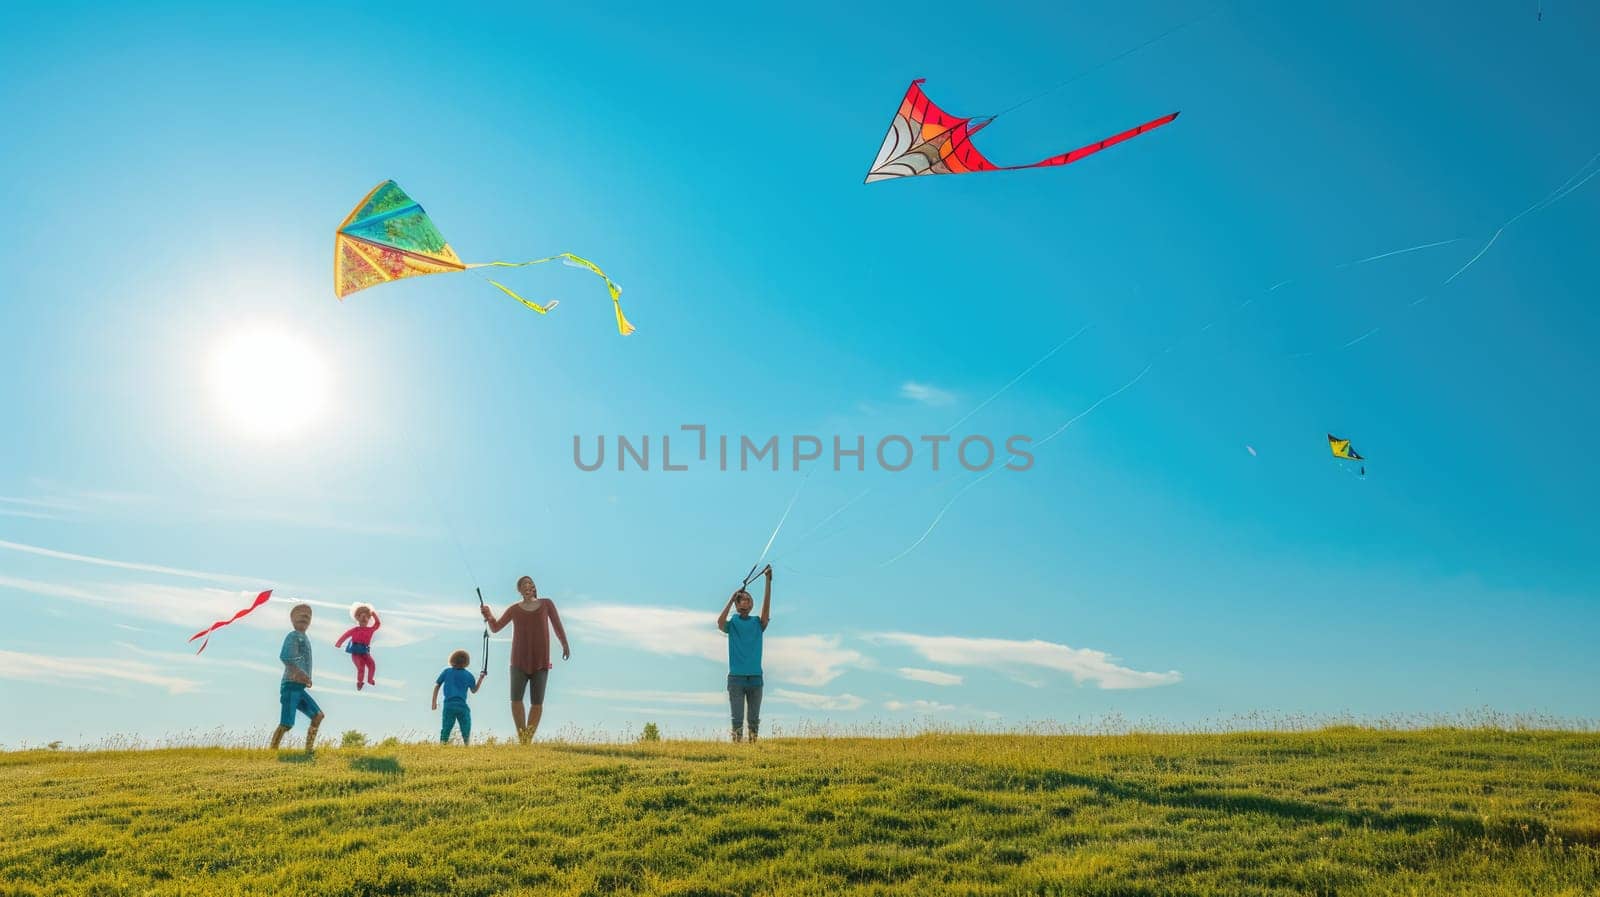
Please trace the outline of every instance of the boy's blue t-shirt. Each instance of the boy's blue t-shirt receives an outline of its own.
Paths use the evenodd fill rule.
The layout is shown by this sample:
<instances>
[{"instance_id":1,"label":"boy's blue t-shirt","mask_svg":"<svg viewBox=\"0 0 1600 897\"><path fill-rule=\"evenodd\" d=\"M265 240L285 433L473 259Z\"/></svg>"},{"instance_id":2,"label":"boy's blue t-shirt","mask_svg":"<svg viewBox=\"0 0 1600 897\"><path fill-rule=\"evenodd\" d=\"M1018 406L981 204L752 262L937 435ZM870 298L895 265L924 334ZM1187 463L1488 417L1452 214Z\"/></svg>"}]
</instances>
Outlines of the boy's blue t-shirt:
<instances>
[{"instance_id":1,"label":"boy's blue t-shirt","mask_svg":"<svg viewBox=\"0 0 1600 897\"><path fill-rule=\"evenodd\" d=\"M286 636L280 651L280 661L286 664L292 664L302 670L309 679L312 673L311 643L306 634L293 629ZM291 681L291 676L289 670L285 666L283 681Z\"/></svg>"},{"instance_id":2,"label":"boy's blue t-shirt","mask_svg":"<svg viewBox=\"0 0 1600 897\"><path fill-rule=\"evenodd\" d=\"M735 616L728 618L726 632L728 639L729 674L741 676L762 676L762 640L763 632L760 620L757 616Z\"/></svg>"},{"instance_id":3,"label":"boy's blue t-shirt","mask_svg":"<svg viewBox=\"0 0 1600 897\"><path fill-rule=\"evenodd\" d=\"M442 671L436 680L436 684L443 685L442 693L445 701L458 700L465 701L473 686L476 682L476 676L468 670L454 667L449 667Z\"/></svg>"}]
</instances>

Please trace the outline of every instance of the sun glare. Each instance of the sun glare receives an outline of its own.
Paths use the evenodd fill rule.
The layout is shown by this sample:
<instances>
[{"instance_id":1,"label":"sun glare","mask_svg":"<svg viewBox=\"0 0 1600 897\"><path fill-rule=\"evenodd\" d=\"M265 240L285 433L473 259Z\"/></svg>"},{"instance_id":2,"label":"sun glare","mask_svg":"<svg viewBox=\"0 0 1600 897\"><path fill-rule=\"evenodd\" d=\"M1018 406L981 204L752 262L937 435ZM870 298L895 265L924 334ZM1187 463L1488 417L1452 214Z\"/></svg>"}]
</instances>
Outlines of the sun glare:
<instances>
[{"instance_id":1,"label":"sun glare","mask_svg":"<svg viewBox=\"0 0 1600 897\"><path fill-rule=\"evenodd\" d=\"M212 391L226 417L238 428L254 436L274 438L292 436L304 430L322 414L329 386L325 366L312 348L304 340L272 328L237 332L217 345L212 358L211 377Z\"/></svg>"}]
</instances>

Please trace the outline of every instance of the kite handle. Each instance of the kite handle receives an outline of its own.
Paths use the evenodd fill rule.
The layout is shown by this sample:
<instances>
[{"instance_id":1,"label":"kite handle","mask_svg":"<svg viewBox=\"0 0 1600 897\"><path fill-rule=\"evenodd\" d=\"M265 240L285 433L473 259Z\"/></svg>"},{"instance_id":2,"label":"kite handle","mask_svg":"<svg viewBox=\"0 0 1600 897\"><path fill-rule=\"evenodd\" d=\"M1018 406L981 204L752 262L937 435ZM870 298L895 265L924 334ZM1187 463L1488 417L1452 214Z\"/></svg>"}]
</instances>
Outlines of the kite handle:
<instances>
[{"instance_id":1,"label":"kite handle","mask_svg":"<svg viewBox=\"0 0 1600 897\"><path fill-rule=\"evenodd\" d=\"M764 574L766 569L769 565L764 565L758 562L758 564L752 567L750 572L743 581L741 588L744 588Z\"/></svg>"},{"instance_id":2,"label":"kite handle","mask_svg":"<svg viewBox=\"0 0 1600 897\"><path fill-rule=\"evenodd\" d=\"M480 673L480 679L488 673L488 653L490 638L490 631L486 622L483 633L482 660L482 669ZM481 587L475 587L480 608L486 607L486 604L481 593Z\"/></svg>"}]
</instances>

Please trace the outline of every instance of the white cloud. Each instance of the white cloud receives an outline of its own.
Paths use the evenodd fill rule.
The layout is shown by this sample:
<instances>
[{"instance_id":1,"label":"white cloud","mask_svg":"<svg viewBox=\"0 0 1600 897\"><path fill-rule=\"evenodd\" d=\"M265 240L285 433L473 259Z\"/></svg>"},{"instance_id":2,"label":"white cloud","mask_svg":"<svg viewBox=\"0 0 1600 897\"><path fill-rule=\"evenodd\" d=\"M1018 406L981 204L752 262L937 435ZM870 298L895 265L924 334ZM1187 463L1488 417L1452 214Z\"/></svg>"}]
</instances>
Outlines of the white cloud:
<instances>
[{"instance_id":1,"label":"white cloud","mask_svg":"<svg viewBox=\"0 0 1600 897\"><path fill-rule=\"evenodd\" d=\"M899 675L906 679L941 686L956 686L962 684L964 679L961 675L940 671L906 667L902 667L898 669Z\"/></svg>"},{"instance_id":2,"label":"white cloud","mask_svg":"<svg viewBox=\"0 0 1600 897\"><path fill-rule=\"evenodd\" d=\"M201 682L171 675L165 667L139 661L103 657L65 657L0 650L0 678L36 682L49 685L106 692L104 684L130 682L163 687L170 695L196 691Z\"/></svg>"},{"instance_id":3,"label":"white cloud","mask_svg":"<svg viewBox=\"0 0 1600 897\"><path fill-rule=\"evenodd\" d=\"M1132 689L1174 684L1182 680L1182 676L1176 669L1164 673L1135 670L1115 663L1116 658L1103 651L1076 648L1036 639L1022 640L944 636L927 636L903 633L889 633L876 638L881 641L908 646L929 661L948 665L1003 669L1020 666L1044 669L1069 674L1076 683L1093 683L1104 689Z\"/></svg>"},{"instance_id":4,"label":"white cloud","mask_svg":"<svg viewBox=\"0 0 1600 897\"><path fill-rule=\"evenodd\" d=\"M954 403L956 399L955 395L947 391L931 385L914 381L906 381L900 388L900 397L931 406L946 406Z\"/></svg>"},{"instance_id":5,"label":"white cloud","mask_svg":"<svg viewBox=\"0 0 1600 897\"><path fill-rule=\"evenodd\" d=\"M728 711L706 711L678 708L624 706L612 708L618 712L635 713L652 716L675 716L701 718L728 719L729 715Z\"/></svg>"},{"instance_id":6,"label":"white cloud","mask_svg":"<svg viewBox=\"0 0 1600 897\"><path fill-rule=\"evenodd\" d=\"M620 701L665 704L719 706L726 705L729 699L726 691L668 691L644 689L581 689L576 692L579 696L605 701ZM764 704L781 703L794 704L810 710L827 710L846 711L858 709L866 704L866 700L851 694L832 695L778 688L769 688L764 691Z\"/></svg>"},{"instance_id":7,"label":"white cloud","mask_svg":"<svg viewBox=\"0 0 1600 897\"><path fill-rule=\"evenodd\" d=\"M907 702L896 700L886 701L884 705L886 709L895 712L907 711L921 713L949 712L957 709L955 705L920 699Z\"/></svg>"},{"instance_id":8,"label":"white cloud","mask_svg":"<svg viewBox=\"0 0 1600 897\"><path fill-rule=\"evenodd\" d=\"M764 702L768 701L794 704L812 710L852 711L860 708L867 703L865 699L849 693L834 695L795 691L786 689L773 689L764 693Z\"/></svg>"},{"instance_id":9,"label":"white cloud","mask_svg":"<svg viewBox=\"0 0 1600 897\"><path fill-rule=\"evenodd\" d=\"M227 658L204 654L196 654L192 652L164 651L145 648L125 642L115 642L116 645L131 653L163 662L169 668L174 664L183 664L202 665L213 667L228 667L277 676L281 676L284 670L283 663L267 663L243 659Z\"/></svg>"},{"instance_id":10,"label":"white cloud","mask_svg":"<svg viewBox=\"0 0 1600 897\"><path fill-rule=\"evenodd\" d=\"M43 597L64 599L97 606L111 613L120 613L176 626L192 634L217 620L226 619L253 601L256 591L126 582L69 584L0 576L0 589L11 589ZM275 593L269 603L213 634L213 638L226 638L230 627L288 632L287 608L303 602L326 612L315 614L311 631L313 638L331 644L339 634L352 625L347 616L348 605ZM379 611L383 622L376 644L385 647L401 647L423 641L442 629L482 623L470 607L447 617L428 607L416 612L405 609Z\"/></svg>"},{"instance_id":11,"label":"white cloud","mask_svg":"<svg viewBox=\"0 0 1600 897\"><path fill-rule=\"evenodd\" d=\"M691 656L722 664L727 658L726 637L715 628L715 615L704 611L668 607L607 604L586 604L566 611L564 617L572 627L599 641L626 645L646 652L668 656ZM838 635L800 635L796 636L768 636L764 639L763 666L767 678L814 687L824 686L852 666L858 666L865 660L859 652L842 646Z\"/></svg>"},{"instance_id":12,"label":"white cloud","mask_svg":"<svg viewBox=\"0 0 1600 897\"><path fill-rule=\"evenodd\" d=\"M60 519L57 515L38 511L16 509L12 508L0 507L0 516L19 518L42 520L56 520Z\"/></svg>"},{"instance_id":13,"label":"white cloud","mask_svg":"<svg viewBox=\"0 0 1600 897\"><path fill-rule=\"evenodd\" d=\"M340 703L346 696L358 700L371 700L400 703L409 703L416 702L417 698L406 698L382 693L369 686L365 689L358 691L354 689L353 684L349 684L346 688L337 690L324 686L319 686L313 693L319 701L326 700L331 696L335 703ZM325 681L325 677L319 674L318 681Z\"/></svg>"},{"instance_id":14,"label":"white cloud","mask_svg":"<svg viewBox=\"0 0 1600 897\"><path fill-rule=\"evenodd\" d=\"M26 544L0 540L0 549L55 559L98 566L219 582L258 583L265 580L225 574L190 570L143 563L126 562L54 550Z\"/></svg>"},{"instance_id":15,"label":"white cloud","mask_svg":"<svg viewBox=\"0 0 1600 897\"><path fill-rule=\"evenodd\" d=\"M579 696L605 701L621 701L665 703L669 704L714 705L725 703L729 700L726 692L713 691L695 692L682 692L642 689L579 689L574 692Z\"/></svg>"},{"instance_id":16,"label":"white cloud","mask_svg":"<svg viewBox=\"0 0 1600 897\"><path fill-rule=\"evenodd\" d=\"M82 510L85 503L128 505L154 503L158 498L151 494L114 490L100 490L72 488L41 478L34 477L29 479L29 485L34 489L50 496L46 499L33 499L38 503L73 510Z\"/></svg>"},{"instance_id":17,"label":"white cloud","mask_svg":"<svg viewBox=\"0 0 1600 897\"><path fill-rule=\"evenodd\" d=\"M196 509L199 514L222 519L256 521L306 529L331 530L363 535L420 539L439 536L439 532L422 527L390 522L375 523L358 521L337 515L312 515L299 511L274 510L257 504L230 503L219 507Z\"/></svg>"},{"instance_id":18,"label":"white cloud","mask_svg":"<svg viewBox=\"0 0 1600 897\"><path fill-rule=\"evenodd\" d=\"M73 510L77 507L69 503L55 500L22 498L18 497L0 496L0 504L6 504L57 510Z\"/></svg>"}]
</instances>

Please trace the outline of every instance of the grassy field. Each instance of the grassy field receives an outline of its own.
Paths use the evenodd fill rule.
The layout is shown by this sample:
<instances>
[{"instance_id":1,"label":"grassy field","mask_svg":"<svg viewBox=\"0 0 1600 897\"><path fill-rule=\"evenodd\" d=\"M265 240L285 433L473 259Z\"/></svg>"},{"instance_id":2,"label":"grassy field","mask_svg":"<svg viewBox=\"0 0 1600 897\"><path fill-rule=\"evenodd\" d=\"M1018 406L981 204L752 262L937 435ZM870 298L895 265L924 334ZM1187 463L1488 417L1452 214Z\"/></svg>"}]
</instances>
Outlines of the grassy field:
<instances>
[{"instance_id":1,"label":"grassy field","mask_svg":"<svg viewBox=\"0 0 1600 897\"><path fill-rule=\"evenodd\" d=\"M299 754L223 748L112 752L32 751L0 754L0 893L7 895L283 894L310 895L710 895L1313 894L1600 894L1600 734L1443 730L1401 732L1350 728L1286 734L1057 736L935 735L914 738L778 740L752 746L690 742L643 745L403 746Z\"/></svg>"}]
</instances>

